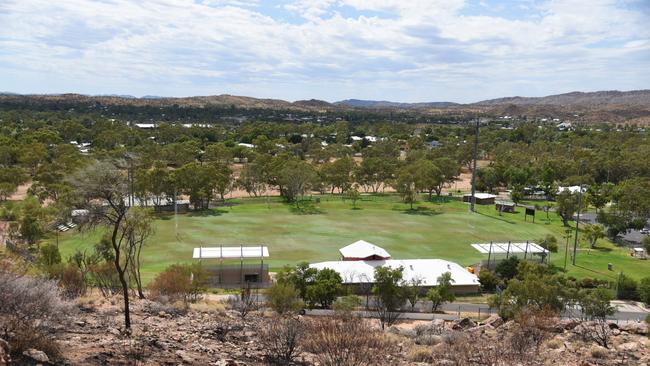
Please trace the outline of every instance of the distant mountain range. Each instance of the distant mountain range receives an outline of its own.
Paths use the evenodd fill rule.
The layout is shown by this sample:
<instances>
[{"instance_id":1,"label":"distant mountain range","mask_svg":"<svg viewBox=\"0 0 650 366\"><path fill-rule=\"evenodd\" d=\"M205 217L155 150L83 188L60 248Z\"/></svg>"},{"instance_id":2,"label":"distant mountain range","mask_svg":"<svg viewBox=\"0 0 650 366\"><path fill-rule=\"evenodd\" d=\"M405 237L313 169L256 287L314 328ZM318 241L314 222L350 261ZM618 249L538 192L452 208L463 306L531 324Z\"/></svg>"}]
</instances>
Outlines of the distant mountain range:
<instances>
[{"instance_id":1,"label":"distant mountain range","mask_svg":"<svg viewBox=\"0 0 650 366\"><path fill-rule=\"evenodd\" d=\"M447 114L461 117L481 115L496 116L529 116L567 118L588 122L605 122L650 124L650 90L637 90L633 91L614 91L576 92L540 97L524 97L518 96L494 99L465 104L445 102L406 103L386 101L349 99L331 103L317 99L303 100L292 102L276 99L265 99L242 96L224 95L186 97L172 97L146 96L139 98L128 95L108 95L92 96L77 94L22 95L8 92L0 93L0 104L9 103L28 103L33 104L44 103L96 103L108 105L161 106L170 106L174 105L190 107L219 106L254 109L292 110L321 113L329 111L364 110L417 113L432 116Z\"/></svg>"},{"instance_id":2,"label":"distant mountain range","mask_svg":"<svg viewBox=\"0 0 650 366\"><path fill-rule=\"evenodd\" d=\"M473 103L463 104L451 102L402 103L398 102L369 100L349 99L333 103L333 104L361 108L402 108L406 109L419 108L447 108L469 106L498 106L509 105L522 106L541 105L564 106L591 106L616 105L631 105L650 106L650 90L637 90L633 91L608 91L586 92L573 92L562 94L539 97L525 97L517 96L486 100Z\"/></svg>"},{"instance_id":3,"label":"distant mountain range","mask_svg":"<svg viewBox=\"0 0 650 366\"><path fill-rule=\"evenodd\" d=\"M348 99L332 103L338 105L361 108L401 108L405 109L418 108L447 108L455 106L459 106L462 104L451 102L434 102L412 103L406 103L386 101L365 100L353 99Z\"/></svg>"}]
</instances>

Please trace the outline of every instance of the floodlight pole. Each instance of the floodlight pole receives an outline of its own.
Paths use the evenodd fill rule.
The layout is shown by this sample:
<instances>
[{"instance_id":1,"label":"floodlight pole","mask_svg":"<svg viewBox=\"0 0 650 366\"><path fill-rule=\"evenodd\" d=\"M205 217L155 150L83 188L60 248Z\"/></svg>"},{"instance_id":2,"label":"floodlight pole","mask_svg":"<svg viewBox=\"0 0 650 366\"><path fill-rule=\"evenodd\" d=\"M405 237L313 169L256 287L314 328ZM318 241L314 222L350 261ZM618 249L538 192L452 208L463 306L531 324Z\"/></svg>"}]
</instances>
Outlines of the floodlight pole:
<instances>
[{"instance_id":1,"label":"floodlight pole","mask_svg":"<svg viewBox=\"0 0 650 366\"><path fill-rule=\"evenodd\" d=\"M175 230L175 235L178 241L178 218L177 199L177 189L175 185L174 187L174 210Z\"/></svg>"},{"instance_id":2,"label":"floodlight pole","mask_svg":"<svg viewBox=\"0 0 650 366\"><path fill-rule=\"evenodd\" d=\"M475 128L475 134L473 148L473 163L472 168L471 189L471 193L470 212L475 212L475 203L476 199L475 195L476 191L475 182L476 178L477 158L478 151L479 133L479 120L477 117Z\"/></svg>"},{"instance_id":3,"label":"floodlight pole","mask_svg":"<svg viewBox=\"0 0 650 366\"><path fill-rule=\"evenodd\" d=\"M578 196L578 203L575 233L572 263L575 267L576 263L577 247L579 231L579 227L581 208L582 198L583 192L583 184L584 164L584 160L581 160L579 169L580 181Z\"/></svg>"}]
</instances>

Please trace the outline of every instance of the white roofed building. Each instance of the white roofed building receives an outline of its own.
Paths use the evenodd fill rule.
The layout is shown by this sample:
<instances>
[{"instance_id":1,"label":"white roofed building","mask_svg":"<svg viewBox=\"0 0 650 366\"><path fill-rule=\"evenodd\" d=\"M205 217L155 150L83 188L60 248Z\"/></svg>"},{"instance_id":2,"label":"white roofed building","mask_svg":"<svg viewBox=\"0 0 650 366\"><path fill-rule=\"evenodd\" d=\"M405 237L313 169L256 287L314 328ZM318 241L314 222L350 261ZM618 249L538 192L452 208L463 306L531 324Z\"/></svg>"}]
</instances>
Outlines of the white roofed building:
<instances>
[{"instance_id":1,"label":"white roofed building","mask_svg":"<svg viewBox=\"0 0 650 366\"><path fill-rule=\"evenodd\" d=\"M475 202L476 204L485 205L490 204L494 204L497 196L489 193L481 193L477 192L474 194ZM471 202L472 198L471 192L470 194L467 194L463 195L463 202Z\"/></svg>"},{"instance_id":2,"label":"white roofed building","mask_svg":"<svg viewBox=\"0 0 650 366\"><path fill-rule=\"evenodd\" d=\"M471 273L465 268L456 263L440 259L406 259L400 260L390 259L390 255L386 250L371 243L361 240L340 249L342 260L338 261L329 261L309 264L311 268L322 269L329 268L339 273L345 285L357 286L374 283L374 272L376 267L386 266L392 268L403 267L403 279L407 282L417 279L421 281L421 287L427 287L437 286L437 280L444 272L450 272L453 280L452 285L456 293L471 293L478 292L480 286L477 276Z\"/></svg>"},{"instance_id":3,"label":"white roofed building","mask_svg":"<svg viewBox=\"0 0 650 366\"><path fill-rule=\"evenodd\" d=\"M581 188L580 186L558 186L557 194L559 194L563 192L564 191L568 191L572 194L580 193L584 193L586 192L586 188L584 187Z\"/></svg>"},{"instance_id":4,"label":"white roofed building","mask_svg":"<svg viewBox=\"0 0 650 366\"><path fill-rule=\"evenodd\" d=\"M390 254L384 249L373 244L360 239L359 241L353 243L340 249L341 257L342 261L377 260L381 260L390 259Z\"/></svg>"}]
</instances>

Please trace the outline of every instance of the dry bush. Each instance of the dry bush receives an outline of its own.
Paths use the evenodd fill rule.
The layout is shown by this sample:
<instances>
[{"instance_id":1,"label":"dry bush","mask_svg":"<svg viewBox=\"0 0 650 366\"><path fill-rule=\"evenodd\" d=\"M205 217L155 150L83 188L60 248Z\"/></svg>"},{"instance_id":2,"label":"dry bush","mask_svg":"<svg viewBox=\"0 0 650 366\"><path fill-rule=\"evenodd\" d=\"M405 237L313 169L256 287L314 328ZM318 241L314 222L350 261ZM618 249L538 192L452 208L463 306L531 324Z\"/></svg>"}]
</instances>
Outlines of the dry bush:
<instances>
[{"instance_id":1,"label":"dry bush","mask_svg":"<svg viewBox=\"0 0 650 366\"><path fill-rule=\"evenodd\" d=\"M517 315L516 320L519 327L515 329L510 337L510 350L522 357L530 353L537 353L542 343L549 338L550 332L553 327L555 318L553 312L549 310L526 310Z\"/></svg>"},{"instance_id":2,"label":"dry bush","mask_svg":"<svg viewBox=\"0 0 650 366\"><path fill-rule=\"evenodd\" d=\"M9 342L14 353L20 354L27 348L38 348L52 356L56 356L58 350L54 338L60 325L65 323L69 316L75 313L73 305L61 299L59 289L55 282L48 280L20 275L10 272L0 272L0 337Z\"/></svg>"},{"instance_id":3,"label":"dry bush","mask_svg":"<svg viewBox=\"0 0 650 366\"><path fill-rule=\"evenodd\" d=\"M309 323L308 328L309 337L305 339L304 346L306 351L313 353L321 365L328 366L345 366L378 365L385 363L385 356L391 353L395 346L385 338L383 333L373 328L363 319L355 317L345 319L337 318L322 318L316 319Z\"/></svg>"},{"instance_id":4,"label":"dry bush","mask_svg":"<svg viewBox=\"0 0 650 366\"><path fill-rule=\"evenodd\" d=\"M407 358L412 362L433 362L433 357L432 350L430 347L418 345L414 345L408 350L407 354Z\"/></svg>"},{"instance_id":5,"label":"dry bush","mask_svg":"<svg viewBox=\"0 0 650 366\"><path fill-rule=\"evenodd\" d=\"M98 264L90 266L88 270L91 278L94 284L101 292L104 297L109 297L116 294L121 293L121 285L119 281L119 278L115 269L114 264L107 262L103 262Z\"/></svg>"},{"instance_id":6,"label":"dry bush","mask_svg":"<svg viewBox=\"0 0 650 366\"><path fill-rule=\"evenodd\" d=\"M86 281L83 274L76 266L72 265L68 265L63 267L59 276L59 284L62 286L64 297L73 299L85 295L87 288Z\"/></svg>"},{"instance_id":7,"label":"dry bush","mask_svg":"<svg viewBox=\"0 0 650 366\"><path fill-rule=\"evenodd\" d=\"M445 359L451 361L454 365L459 366L491 365L492 366L508 366L517 363L504 351L505 343L457 331L446 334L443 338L444 340L443 347L438 348L436 352L433 356L434 359Z\"/></svg>"},{"instance_id":8,"label":"dry bush","mask_svg":"<svg viewBox=\"0 0 650 366\"><path fill-rule=\"evenodd\" d=\"M204 299L190 305L190 309L197 312L204 313L225 314L226 310L226 306L224 302L215 300Z\"/></svg>"},{"instance_id":9,"label":"dry bush","mask_svg":"<svg viewBox=\"0 0 650 366\"><path fill-rule=\"evenodd\" d=\"M148 344L147 339L141 335L135 335L125 341L126 344L123 346L124 354L125 358L129 361L129 365L139 366L142 365L146 365L153 352L152 348Z\"/></svg>"},{"instance_id":10,"label":"dry bush","mask_svg":"<svg viewBox=\"0 0 650 366\"><path fill-rule=\"evenodd\" d=\"M239 296L234 298L230 298L228 301L230 308L238 312L243 320L250 312L257 310L259 306L256 301L256 297L252 292L249 283L247 287L243 288Z\"/></svg>"},{"instance_id":11,"label":"dry bush","mask_svg":"<svg viewBox=\"0 0 650 366\"><path fill-rule=\"evenodd\" d=\"M144 307L144 310L148 313L153 315L157 315L161 313L165 313L174 316L178 316L187 314L189 308L185 302L179 301L170 301L170 299L164 296L157 298L157 301L147 302Z\"/></svg>"},{"instance_id":12,"label":"dry bush","mask_svg":"<svg viewBox=\"0 0 650 366\"><path fill-rule=\"evenodd\" d=\"M607 349L601 346L596 346L591 348L590 353L591 353L591 357L597 359L603 359L607 357L607 353L608 353Z\"/></svg>"},{"instance_id":13,"label":"dry bush","mask_svg":"<svg viewBox=\"0 0 650 366\"><path fill-rule=\"evenodd\" d=\"M304 333L304 326L299 319L291 316L283 317L278 316L269 320L266 325L260 333L260 340L265 349L267 358L270 362L284 365L292 361L296 356L299 350L299 345L302 340Z\"/></svg>"},{"instance_id":14,"label":"dry bush","mask_svg":"<svg viewBox=\"0 0 650 366\"><path fill-rule=\"evenodd\" d=\"M416 336L414 340L416 344L421 345L432 346L440 343L442 340L441 334L445 333L444 324L420 324L415 327Z\"/></svg>"},{"instance_id":15,"label":"dry bush","mask_svg":"<svg viewBox=\"0 0 650 366\"><path fill-rule=\"evenodd\" d=\"M176 264L168 267L163 272L159 273L149 287L151 295L154 299L164 296L168 298L172 301L181 300L185 302L194 302L199 300L204 291L205 275L205 271L198 266L194 265L182 265Z\"/></svg>"},{"instance_id":16,"label":"dry bush","mask_svg":"<svg viewBox=\"0 0 650 366\"><path fill-rule=\"evenodd\" d=\"M546 342L546 347L549 349L558 349L562 347L563 346L563 342L561 340L557 339L551 339Z\"/></svg>"}]
</instances>

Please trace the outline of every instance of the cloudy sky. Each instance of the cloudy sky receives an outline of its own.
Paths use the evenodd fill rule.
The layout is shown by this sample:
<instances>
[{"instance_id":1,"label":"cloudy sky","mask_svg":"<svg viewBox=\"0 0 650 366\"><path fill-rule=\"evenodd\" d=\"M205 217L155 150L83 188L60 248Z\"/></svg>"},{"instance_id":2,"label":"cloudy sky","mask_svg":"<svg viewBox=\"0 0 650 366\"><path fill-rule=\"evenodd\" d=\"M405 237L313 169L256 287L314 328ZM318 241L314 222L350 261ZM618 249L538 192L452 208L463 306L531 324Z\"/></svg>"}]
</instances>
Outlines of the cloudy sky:
<instances>
[{"instance_id":1,"label":"cloudy sky","mask_svg":"<svg viewBox=\"0 0 650 366\"><path fill-rule=\"evenodd\" d=\"M471 102L489 98L518 95L535 96L574 91L650 89L650 0L465 1L461 0L161 0L0 0L0 90L22 93L55 93L116 94L174 96L229 94L296 100L314 98L332 101L349 98L380 99L409 102L436 101Z\"/></svg>"}]
</instances>

